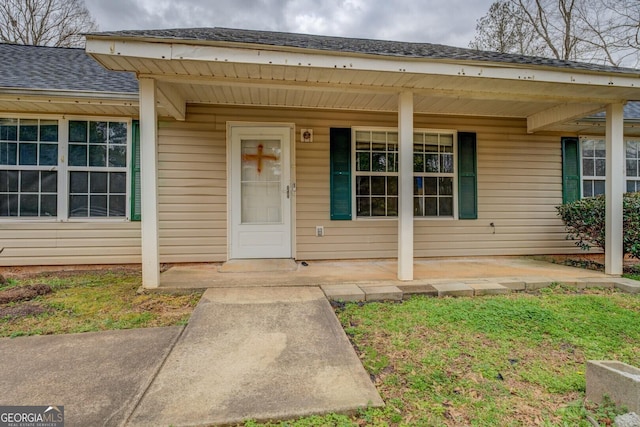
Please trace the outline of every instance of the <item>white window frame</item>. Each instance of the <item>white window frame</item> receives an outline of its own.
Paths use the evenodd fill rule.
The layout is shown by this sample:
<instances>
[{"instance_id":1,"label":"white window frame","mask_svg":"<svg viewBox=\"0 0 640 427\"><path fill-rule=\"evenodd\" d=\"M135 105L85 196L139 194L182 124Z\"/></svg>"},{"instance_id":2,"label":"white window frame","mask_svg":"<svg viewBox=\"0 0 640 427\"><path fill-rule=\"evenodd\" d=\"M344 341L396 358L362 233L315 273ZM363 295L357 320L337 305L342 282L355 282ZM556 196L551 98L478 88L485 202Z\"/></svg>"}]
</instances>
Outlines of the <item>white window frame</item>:
<instances>
[{"instance_id":1,"label":"white window frame","mask_svg":"<svg viewBox=\"0 0 640 427\"><path fill-rule=\"evenodd\" d=\"M583 161L583 143L588 140L601 141L605 143L604 137L600 136L585 136L580 136L579 141L580 181L580 194L581 198L590 197L584 195L584 181L586 180L601 181L606 184L606 169L605 171L605 175L601 176L597 176L585 175ZM627 170L626 166L628 158L627 157L627 149L626 151L627 142L632 141L638 143L640 148L640 138L636 137L624 137L624 150L625 150L623 167L625 179L625 193L629 181L635 181L638 189L640 192L640 176L632 177L627 177ZM640 168L640 152L635 160L638 161L638 168ZM600 160L604 158L596 158Z\"/></svg>"},{"instance_id":2,"label":"white window frame","mask_svg":"<svg viewBox=\"0 0 640 427\"><path fill-rule=\"evenodd\" d=\"M625 138L625 177L626 181L625 190L629 189L628 188L629 182L635 182L636 192L640 192L640 138ZM630 161L636 161L637 175L632 177L626 175L627 171L627 163ZM627 145L630 141L636 144L636 158L627 158Z\"/></svg>"},{"instance_id":3,"label":"white window frame","mask_svg":"<svg viewBox=\"0 0 640 427\"><path fill-rule=\"evenodd\" d=\"M358 216L356 188L357 189L357 176L399 176L399 171L393 172L362 172L357 170L357 155L356 132L362 131L369 132L386 132L398 134L398 129L394 127L357 126L351 128L352 136L351 158L352 194L352 217L357 221L386 220L397 220L398 216ZM453 141L453 173L446 173L413 172L413 163L411 164L413 177L438 177L449 176L453 178L453 216L414 216L414 220L425 221L447 221L459 219L458 202L458 131L451 129L423 128L415 128L413 134L421 133L424 134L448 134L452 135ZM414 182L412 178L412 198L414 197L413 192ZM412 154L413 152L413 141L412 143Z\"/></svg>"},{"instance_id":4,"label":"white window frame","mask_svg":"<svg viewBox=\"0 0 640 427\"><path fill-rule=\"evenodd\" d=\"M132 118L108 116L61 115L33 114L0 113L0 117L14 119L25 119L58 120L58 166L49 166L49 170L58 172L57 193L57 217L0 217L0 223L35 222L130 222L131 208L131 186L132 136ZM105 122L121 122L127 124L126 161L126 167L74 167L68 165L69 127L69 121ZM82 170L94 172L126 172L125 215L121 217L69 217L69 200L70 196L69 179L69 172ZM23 165L0 165L1 170L42 170L43 166Z\"/></svg>"}]
</instances>

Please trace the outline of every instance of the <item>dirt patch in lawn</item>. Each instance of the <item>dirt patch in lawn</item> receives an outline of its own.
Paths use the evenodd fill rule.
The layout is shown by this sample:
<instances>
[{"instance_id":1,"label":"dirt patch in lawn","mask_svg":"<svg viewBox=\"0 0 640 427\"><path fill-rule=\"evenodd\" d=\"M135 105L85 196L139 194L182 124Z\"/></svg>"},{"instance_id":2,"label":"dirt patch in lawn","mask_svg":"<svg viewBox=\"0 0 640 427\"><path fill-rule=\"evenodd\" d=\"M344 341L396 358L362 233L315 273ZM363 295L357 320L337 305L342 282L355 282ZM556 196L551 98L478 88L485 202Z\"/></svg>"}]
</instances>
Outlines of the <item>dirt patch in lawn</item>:
<instances>
[{"instance_id":1,"label":"dirt patch in lawn","mask_svg":"<svg viewBox=\"0 0 640 427\"><path fill-rule=\"evenodd\" d=\"M18 318L29 316L36 316L45 313L52 311L38 304L30 303L22 303L22 304L0 307L0 319L5 319L12 320Z\"/></svg>"},{"instance_id":2,"label":"dirt patch in lawn","mask_svg":"<svg viewBox=\"0 0 640 427\"><path fill-rule=\"evenodd\" d=\"M11 288L0 291L0 304L6 304L10 303L30 300L39 296L48 294L52 292L52 288L48 285L44 284L37 284L33 285L28 285Z\"/></svg>"}]
</instances>

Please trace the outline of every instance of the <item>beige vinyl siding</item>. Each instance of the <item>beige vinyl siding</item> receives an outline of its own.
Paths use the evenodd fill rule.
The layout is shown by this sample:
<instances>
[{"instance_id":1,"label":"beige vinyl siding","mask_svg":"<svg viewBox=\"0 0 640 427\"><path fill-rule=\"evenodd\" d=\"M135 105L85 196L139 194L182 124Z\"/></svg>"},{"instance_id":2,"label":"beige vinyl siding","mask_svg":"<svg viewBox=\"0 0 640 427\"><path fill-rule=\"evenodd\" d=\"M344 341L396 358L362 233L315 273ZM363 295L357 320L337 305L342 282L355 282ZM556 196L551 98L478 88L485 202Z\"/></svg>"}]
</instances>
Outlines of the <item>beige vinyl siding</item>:
<instances>
[{"instance_id":1,"label":"beige vinyl siding","mask_svg":"<svg viewBox=\"0 0 640 427\"><path fill-rule=\"evenodd\" d=\"M140 263L140 223L123 221L103 222L98 221L74 222L6 221L0 222L0 248L5 248L0 257L0 265L5 266L32 265L112 264Z\"/></svg>"},{"instance_id":2,"label":"beige vinyl siding","mask_svg":"<svg viewBox=\"0 0 640 427\"><path fill-rule=\"evenodd\" d=\"M396 114L338 111L326 111L247 107L220 107L201 105L188 105L186 122L162 121L159 134L160 172L160 241L162 262L223 261L227 259L227 223L226 127L228 122L294 123L295 127L295 177L297 188L295 199L295 257L301 260L371 258L393 258L397 256L397 219L358 219L350 221L330 221L329 216L329 128L335 127L369 126L374 127L397 127ZM415 257L543 254L579 252L572 242L565 240L564 228L554 209L562 201L560 135L527 135L525 120L426 116L417 115L414 124L415 128L450 129L477 133L478 144L478 180L479 218L475 220L415 219ZM300 143L300 128L314 129L314 143ZM315 237L315 226L324 226L325 237Z\"/></svg>"}]
</instances>

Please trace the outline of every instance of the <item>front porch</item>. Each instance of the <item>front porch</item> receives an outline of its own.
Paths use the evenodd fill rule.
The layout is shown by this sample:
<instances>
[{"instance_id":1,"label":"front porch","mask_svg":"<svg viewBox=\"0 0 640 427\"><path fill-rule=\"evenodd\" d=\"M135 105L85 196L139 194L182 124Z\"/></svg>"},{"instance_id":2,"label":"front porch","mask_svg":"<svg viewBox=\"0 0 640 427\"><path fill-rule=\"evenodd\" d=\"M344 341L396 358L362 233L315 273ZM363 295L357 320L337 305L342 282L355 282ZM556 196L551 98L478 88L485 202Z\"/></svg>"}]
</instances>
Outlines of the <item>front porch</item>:
<instances>
[{"instance_id":1,"label":"front porch","mask_svg":"<svg viewBox=\"0 0 640 427\"><path fill-rule=\"evenodd\" d=\"M538 289L557 282L579 287L619 287L632 292L640 292L640 281L634 289L632 280L612 277L597 271L567 266L536 260L531 257L467 257L461 258L443 258L415 259L413 266L415 277L412 282L400 281L397 277L397 260L310 261L305 264L291 260L246 260L230 269L219 263L187 264L170 265L161 275L159 290L183 290L197 288L210 288L270 286L321 286L329 298L349 300L397 299L418 293L436 296L459 295L472 296L485 294ZM394 286L402 293L379 292L386 288L388 292Z\"/></svg>"}]
</instances>

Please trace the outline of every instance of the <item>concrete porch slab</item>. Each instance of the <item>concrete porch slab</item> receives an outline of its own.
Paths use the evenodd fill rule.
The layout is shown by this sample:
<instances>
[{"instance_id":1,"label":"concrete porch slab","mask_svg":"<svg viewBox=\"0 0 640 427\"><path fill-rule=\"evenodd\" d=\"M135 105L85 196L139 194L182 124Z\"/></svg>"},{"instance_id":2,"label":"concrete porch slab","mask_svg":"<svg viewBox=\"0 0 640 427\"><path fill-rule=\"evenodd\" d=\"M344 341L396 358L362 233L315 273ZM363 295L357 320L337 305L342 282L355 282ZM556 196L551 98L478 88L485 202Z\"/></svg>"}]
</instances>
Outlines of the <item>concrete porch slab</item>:
<instances>
[{"instance_id":1,"label":"concrete porch slab","mask_svg":"<svg viewBox=\"0 0 640 427\"><path fill-rule=\"evenodd\" d=\"M247 419L266 420L283 420L307 415L334 412L350 412L366 406L382 406L383 402L357 356L322 291L317 287L212 288L205 292L183 334L130 419L130 426L173 425L177 426L218 424L235 425Z\"/></svg>"},{"instance_id":2,"label":"concrete porch slab","mask_svg":"<svg viewBox=\"0 0 640 427\"><path fill-rule=\"evenodd\" d=\"M298 270L298 264L292 259L234 259L224 263L217 269L221 273L254 273L258 272L262 273L267 272L292 272Z\"/></svg>"}]
</instances>

